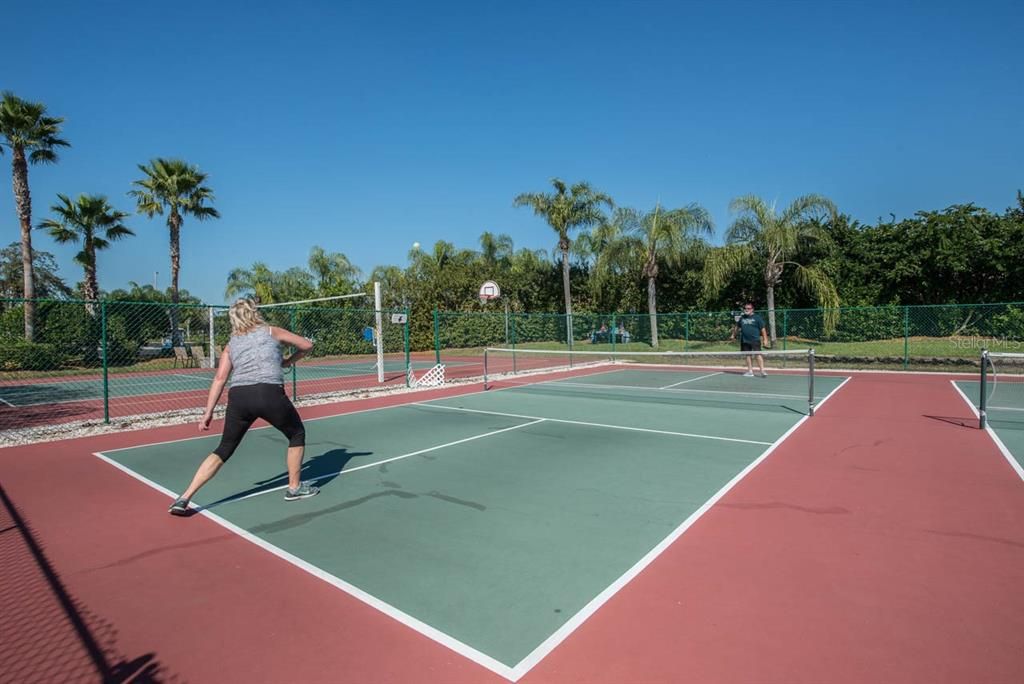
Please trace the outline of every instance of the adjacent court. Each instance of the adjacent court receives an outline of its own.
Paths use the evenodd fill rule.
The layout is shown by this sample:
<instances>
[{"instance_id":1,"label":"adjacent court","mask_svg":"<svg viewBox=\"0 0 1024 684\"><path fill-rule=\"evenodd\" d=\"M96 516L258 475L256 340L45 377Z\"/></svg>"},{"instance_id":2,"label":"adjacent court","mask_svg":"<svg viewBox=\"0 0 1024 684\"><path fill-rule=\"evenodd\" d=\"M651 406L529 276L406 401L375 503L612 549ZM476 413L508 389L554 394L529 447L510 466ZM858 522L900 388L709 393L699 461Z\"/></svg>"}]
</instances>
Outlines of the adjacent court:
<instances>
[{"instance_id":1,"label":"adjacent court","mask_svg":"<svg viewBox=\"0 0 1024 684\"><path fill-rule=\"evenodd\" d=\"M103 378L98 376L78 377L70 376L64 379L13 382L0 385L0 403L12 408L100 399L104 394ZM107 381L110 396L114 398L127 398L175 392L206 391L209 387L215 371L211 369L181 369L168 371L155 371L149 374L111 375ZM298 365L293 376L299 382L303 382L374 375L378 371L374 361L333 362ZM387 359L384 363L384 372L391 377L404 377L406 365L404 360ZM410 363L415 370L431 368L431 363L415 361ZM286 381L292 380L292 372L286 372Z\"/></svg>"}]
</instances>

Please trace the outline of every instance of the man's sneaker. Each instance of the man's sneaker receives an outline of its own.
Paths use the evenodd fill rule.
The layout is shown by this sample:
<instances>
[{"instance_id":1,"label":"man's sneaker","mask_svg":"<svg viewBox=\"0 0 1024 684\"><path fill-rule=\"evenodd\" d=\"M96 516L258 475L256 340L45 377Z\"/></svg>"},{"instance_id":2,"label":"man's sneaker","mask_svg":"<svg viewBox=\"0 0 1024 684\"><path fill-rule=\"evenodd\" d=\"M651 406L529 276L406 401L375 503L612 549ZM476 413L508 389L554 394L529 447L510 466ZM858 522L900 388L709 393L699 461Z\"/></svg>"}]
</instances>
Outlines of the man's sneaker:
<instances>
[{"instance_id":1,"label":"man's sneaker","mask_svg":"<svg viewBox=\"0 0 1024 684\"><path fill-rule=\"evenodd\" d=\"M171 515L180 516L187 516L189 513L189 502L187 499L179 498L172 503L168 510Z\"/></svg>"},{"instance_id":2,"label":"man's sneaker","mask_svg":"<svg viewBox=\"0 0 1024 684\"><path fill-rule=\"evenodd\" d=\"M290 487L286 488L286 492L284 497L286 501L292 501L311 497L316 495L320 492L319 488L306 482L301 482L299 487L294 489Z\"/></svg>"},{"instance_id":3,"label":"man's sneaker","mask_svg":"<svg viewBox=\"0 0 1024 684\"><path fill-rule=\"evenodd\" d=\"M743 377L754 377L754 375L752 371L748 371L743 374Z\"/></svg>"},{"instance_id":4,"label":"man's sneaker","mask_svg":"<svg viewBox=\"0 0 1024 684\"><path fill-rule=\"evenodd\" d=\"M762 370L759 375L759 377L764 378L768 377L767 376L767 372Z\"/></svg>"}]
</instances>

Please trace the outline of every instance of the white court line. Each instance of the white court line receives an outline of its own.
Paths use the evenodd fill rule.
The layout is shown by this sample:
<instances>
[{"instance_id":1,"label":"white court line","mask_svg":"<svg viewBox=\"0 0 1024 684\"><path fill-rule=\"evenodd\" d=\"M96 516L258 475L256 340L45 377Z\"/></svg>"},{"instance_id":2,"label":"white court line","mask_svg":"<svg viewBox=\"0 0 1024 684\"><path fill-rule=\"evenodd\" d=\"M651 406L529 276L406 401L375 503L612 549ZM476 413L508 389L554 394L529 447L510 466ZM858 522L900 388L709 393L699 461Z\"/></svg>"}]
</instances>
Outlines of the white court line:
<instances>
[{"instance_id":1,"label":"white court line","mask_svg":"<svg viewBox=\"0 0 1024 684\"><path fill-rule=\"evenodd\" d=\"M614 385L595 383L579 383L568 381L553 380L544 382L532 383L525 386L562 386L586 388L598 388L633 391L661 391L677 393L723 394L748 397L794 399L807 400L807 395L800 395L753 392L738 390L708 390L684 388L673 389L650 387L644 387L628 385Z\"/></svg>"},{"instance_id":2,"label":"white court line","mask_svg":"<svg viewBox=\"0 0 1024 684\"><path fill-rule=\"evenodd\" d=\"M718 436L662 430L610 424L599 423L511 413L451 406L424 402L416 402L411 405L429 408L433 408L472 413L525 419L530 420L545 420L549 422L619 430L631 431L683 437L761 445L770 445L770 442Z\"/></svg>"},{"instance_id":3,"label":"white court line","mask_svg":"<svg viewBox=\"0 0 1024 684\"><path fill-rule=\"evenodd\" d=\"M602 606L646 568L666 550L718 501L772 453L777 447L806 421L812 417L803 415L794 425L775 441L757 458L727 483L640 560L573 616L512 669L515 681L522 677L552 651L556 648ZM818 408L822 405L849 381L849 376L818 403Z\"/></svg>"},{"instance_id":4,"label":"white court line","mask_svg":"<svg viewBox=\"0 0 1024 684\"><path fill-rule=\"evenodd\" d=\"M488 655L471 647L328 572L290 553L213 513L205 510L199 510L196 514L201 515L283 560L332 585L413 630L448 648L469 660L511 681L516 681L512 669ZM166 488L96 451L95 456L174 500L177 496Z\"/></svg>"},{"instance_id":5,"label":"white court line","mask_svg":"<svg viewBox=\"0 0 1024 684\"><path fill-rule=\"evenodd\" d=\"M1024 411L1024 408L1018 407L1011 407L994 405L989 405L987 410L1012 411Z\"/></svg>"},{"instance_id":6,"label":"white court line","mask_svg":"<svg viewBox=\"0 0 1024 684\"><path fill-rule=\"evenodd\" d=\"M15 408L19 407L16 405L0 397L0 403L4 404L9 407Z\"/></svg>"},{"instance_id":7,"label":"white court line","mask_svg":"<svg viewBox=\"0 0 1024 684\"><path fill-rule=\"evenodd\" d=\"M415 451L397 456L319 476L307 481L312 482L348 474L365 469L397 461L484 438L537 424L546 420L538 419L529 422L465 438L439 445ZM284 489L288 486L286 484L235 498L231 498L209 506L201 507L201 510L205 510L229 503L234 503ZM282 477L287 480L287 475Z\"/></svg>"},{"instance_id":8,"label":"white court line","mask_svg":"<svg viewBox=\"0 0 1024 684\"><path fill-rule=\"evenodd\" d=\"M1024 481L1024 467L1020 464L1006 445L1002 441L993 429L990 424L987 424L985 430L993 441L1000 452L1020 478ZM977 408L956 383L956 380L949 380L952 386L960 396L967 404L976 417L980 419L980 415Z\"/></svg>"},{"instance_id":9,"label":"white court line","mask_svg":"<svg viewBox=\"0 0 1024 684\"><path fill-rule=\"evenodd\" d=\"M723 374L723 371L716 372L685 380L668 385L658 388L662 390L668 389L684 384L697 381L703 379L714 376Z\"/></svg>"}]
</instances>

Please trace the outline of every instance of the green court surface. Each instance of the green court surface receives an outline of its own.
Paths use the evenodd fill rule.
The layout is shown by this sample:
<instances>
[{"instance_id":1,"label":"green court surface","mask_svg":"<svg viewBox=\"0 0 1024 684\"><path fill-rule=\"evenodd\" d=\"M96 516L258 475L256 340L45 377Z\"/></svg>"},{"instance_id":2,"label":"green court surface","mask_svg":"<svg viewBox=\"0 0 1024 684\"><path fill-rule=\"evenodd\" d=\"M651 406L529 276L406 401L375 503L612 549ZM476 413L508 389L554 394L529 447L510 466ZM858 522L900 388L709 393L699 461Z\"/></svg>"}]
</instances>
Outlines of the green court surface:
<instances>
[{"instance_id":1,"label":"green court surface","mask_svg":"<svg viewBox=\"0 0 1024 684\"><path fill-rule=\"evenodd\" d=\"M0 384L0 404L16 407L103 399L103 384L101 376L86 378L69 377L65 379ZM207 390L210 386L214 371L209 369L181 369L141 374L110 374L109 379L109 393L112 398L131 397L158 394ZM304 364L297 366L295 379L299 382L334 379L376 374L376 367L373 361ZM392 376L405 372L405 362L400 360L384 360L384 372ZM429 369L433 364L426 362L412 362L414 370ZM285 371L285 381L291 382L291 372Z\"/></svg>"},{"instance_id":2,"label":"green court surface","mask_svg":"<svg viewBox=\"0 0 1024 684\"><path fill-rule=\"evenodd\" d=\"M232 524L296 562L418 630L498 672L544 654L649 561L780 438L806 417L806 377L780 375L758 380L725 373L617 370L594 375L360 412L309 421L304 479L317 479L323 492L312 500L284 502L284 439L272 429L255 430L195 502L214 518ZM219 437L205 437L110 452L102 456L168 492L180 492ZM815 388L820 399L840 386L844 378L819 377Z\"/></svg>"},{"instance_id":3,"label":"green court surface","mask_svg":"<svg viewBox=\"0 0 1024 684\"><path fill-rule=\"evenodd\" d=\"M990 380L987 386L989 393L987 400L987 410L988 426L998 439L999 445L1008 459L1012 459L1016 464L1016 470L1024 479L1024 376L994 383ZM969 403L976 408L980 405L980 381L956 381L955 385L959 388Z\"/></svg>"}]
</instances>

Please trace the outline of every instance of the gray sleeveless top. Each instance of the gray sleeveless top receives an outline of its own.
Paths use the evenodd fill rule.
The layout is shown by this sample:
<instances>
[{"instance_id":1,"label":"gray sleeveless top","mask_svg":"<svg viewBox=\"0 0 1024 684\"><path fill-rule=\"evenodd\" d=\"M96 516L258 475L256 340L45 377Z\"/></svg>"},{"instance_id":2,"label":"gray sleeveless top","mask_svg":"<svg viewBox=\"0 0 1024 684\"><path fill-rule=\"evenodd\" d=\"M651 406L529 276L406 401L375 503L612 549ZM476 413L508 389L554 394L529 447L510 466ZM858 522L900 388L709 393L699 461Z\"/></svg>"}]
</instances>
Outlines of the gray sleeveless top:
<instances>
[{"instance_id":1,"label":"gray sleeveless top","mask_svg":"<svg viewBox=\"0 0 1024 684\"><path fill-rule=\"evenodd\" d=\"M228 347L232 368L229 386L233 387L266 383L278 385L283 384L282 355L280 343L272 337L269 326L261 326L245 334L231 336Z\"/></svg>"}]
</instances>

